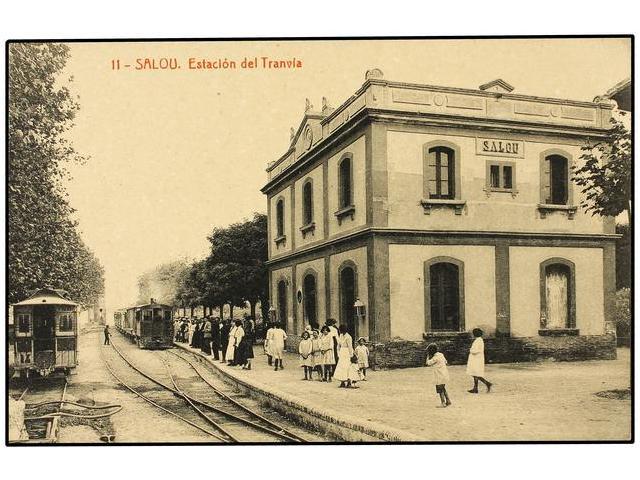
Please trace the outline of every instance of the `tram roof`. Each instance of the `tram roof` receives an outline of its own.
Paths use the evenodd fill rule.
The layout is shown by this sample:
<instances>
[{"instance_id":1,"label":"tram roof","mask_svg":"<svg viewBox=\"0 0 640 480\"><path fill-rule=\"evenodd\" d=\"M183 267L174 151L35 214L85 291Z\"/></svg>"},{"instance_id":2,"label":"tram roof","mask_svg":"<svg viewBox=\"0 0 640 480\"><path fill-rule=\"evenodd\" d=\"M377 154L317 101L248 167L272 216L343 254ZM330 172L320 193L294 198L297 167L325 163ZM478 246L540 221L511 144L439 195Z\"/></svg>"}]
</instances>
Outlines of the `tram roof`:
<instances>
[{"instance_id":1,"label":"tram roof","mask_svg":"<svg viewBox=\"0 0 640 480\"><path fill-rule=\"evenodd\" d=\"M79 304L70 300L69 295L65 290L49 288L40 288L31 293L31 295L26 299L20 302L13 304L13 306L29 306L46 304L51 305L67 305L76 306Z\"/></svg>"},{"instance_id":2,"label":"tram roof","mask_svg":"<svg viewBox=\"0 0 640 480\"><path fill-rule=\"evenodd\" d=\"M127 308L127 310L141 308L162 308L173 309L173 307L169 305L157 303L150 303L148 304L144 304L132 306Z\"/></svg>"}]
</instances>

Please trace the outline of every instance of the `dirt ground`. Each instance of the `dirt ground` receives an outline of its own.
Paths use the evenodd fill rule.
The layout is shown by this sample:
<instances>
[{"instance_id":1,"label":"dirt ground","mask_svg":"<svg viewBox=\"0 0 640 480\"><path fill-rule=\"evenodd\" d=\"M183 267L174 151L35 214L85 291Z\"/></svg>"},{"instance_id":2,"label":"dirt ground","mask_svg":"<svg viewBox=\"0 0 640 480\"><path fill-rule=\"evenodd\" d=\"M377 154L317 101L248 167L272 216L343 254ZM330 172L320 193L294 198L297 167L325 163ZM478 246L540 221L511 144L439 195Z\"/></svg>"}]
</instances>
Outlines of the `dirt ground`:
<instances>
[{"instance_id":1,"label":"dirt ground","mask_svg":"<svg viewBox=\"0 0 640 480\"><path fill-rule=\"evenodd\" d=\"M100 355L100 348L111 348L102 346L102 331L100 329L86 332L79 336L80 364L75 375L70 376L66 399L92 404L120 404L126 406L120 412L110 417L108 421L94 422L90 425L67 425L61 429L60 443L101 443L100 436L107 434L115 435L115 442L209 442L210 438L198 431L150 405L127 390L123 389L107 370Z\"/></svg>"},{"instance_id":2,"label":"dirt ground","mask_svg":"<svg viewBox=\"0 0 640 480\"><path fill-rule=\"evenodd\" d=\"M274 390L298 396L329 409L410 432L427 441L622 440L630 439L631 429L631 403L627 395L616 394L599 396L595 393L611 390L626 390L630 385L630 349L619 349L617 361L552 362L488 365L486 375L495 385L489 395L482 386L480 395L467 393L472 383L463 366L450 366L451 383L447 386L453 405L442 409L433 384L433 373L428 367L368 372L368 381L359 383L360 389L338 389L338 382L329 383L302 381L303 374L296 355L286 354L285 370L276 372L266 366L266 357L261 354L261 348L255 347L256 357L252 371L233 368L237 375L250 382L252 377L264 385L271 385Z\"/></svg>"}]
</instances>

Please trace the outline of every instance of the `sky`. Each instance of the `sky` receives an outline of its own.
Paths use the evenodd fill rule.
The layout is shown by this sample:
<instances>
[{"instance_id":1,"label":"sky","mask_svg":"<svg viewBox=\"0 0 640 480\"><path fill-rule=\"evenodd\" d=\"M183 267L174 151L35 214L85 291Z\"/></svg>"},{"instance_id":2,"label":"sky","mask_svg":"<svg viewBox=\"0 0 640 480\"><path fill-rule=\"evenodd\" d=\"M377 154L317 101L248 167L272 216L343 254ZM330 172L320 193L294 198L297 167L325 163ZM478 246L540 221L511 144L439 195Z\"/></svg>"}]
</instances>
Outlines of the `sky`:
<instances>
[{"instance_id":1,"label":"sky","mask_svg":"<svg viewBox=\"0 0 640 480\"><path fill-rule=\"evenodd\" d=\"M323 96L336 108L362 85L366 70L380 68L388 80L472 88L500 77L515 87L514 93L590 101L630 74L631 45L627 39L486 40L322 41L119 43L73 43L64 76L74 77L68 88L79 97L80 108L69 136L79 152L90 157L84 165L73 165L67 187L83 237L105 268L107 311L129 305L137 299L136 277L156 265L182 257L199 258L208 253L207 235L214 229L250 217L255 212L266 212L266 199L259 191L266 182L265 167L288 150L290 127L297 128L303 116L307 97L318 110ZM301 69L239 69L242 59L266 56L273 60L300 60ZM175 58L182 68L173 70L134 70L137 58ZM189 70L188 59L235 60L237 69ZM112 69L113 60L120 59L120 70Z\"/></svg>"}]
</instances>

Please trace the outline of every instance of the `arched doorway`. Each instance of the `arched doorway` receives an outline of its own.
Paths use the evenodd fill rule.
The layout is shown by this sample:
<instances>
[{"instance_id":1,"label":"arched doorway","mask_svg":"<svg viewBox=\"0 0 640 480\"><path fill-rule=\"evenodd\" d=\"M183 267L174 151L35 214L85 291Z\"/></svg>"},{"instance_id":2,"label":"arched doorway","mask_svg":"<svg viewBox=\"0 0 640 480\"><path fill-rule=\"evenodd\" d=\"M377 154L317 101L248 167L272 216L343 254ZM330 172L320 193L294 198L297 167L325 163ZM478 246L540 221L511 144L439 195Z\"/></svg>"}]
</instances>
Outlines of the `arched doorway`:
<instances>
[{"instance_id":1,"label":"arched doorway","mask_svg":"<svg viewBox=\"0 0 640 480\"><path fill-rule=\"evenodd\" d=\"M430 303L430 329L435 330L456 331L460 331L460 309L459 270L458 266L452 263L444 262L432 264L429 269Z\"/></svg>"},{"instance_id":2,"label":"arched doorway","mask_svg":"<svg viewBox=\"0 0 640 480\"><path fill-rule=\"evenodd\" d=\"M277 289L277 304L278 320L282 328L286 330L287 328L287 288L285 279L278 282Z\"/></svg>"},{"instance_id":3,"label":"arched doorway","mask_svg":"<svg viewBox=\"0 0 640 480\"><path fill-rule=\"evenodd\" d=\"M317 294L316 277L311 272L304 277L303 284L303 317L306 323L315 329L319 328L317 317Z\"/></svg>"},{"instance_id":4,"label":"arched doorway","mask_svg":"<svg viewBox=\"0 0 640 480\"><path fill-rule=\"evenodd\" d=\"M346 325L348 332L354 340L357 340L357 323L354 311L354 305L356 298L356 274L354 268L350 266L345 266L340 272L339 278L340 298L340 325Z\"/></svg>"}]
</instances>

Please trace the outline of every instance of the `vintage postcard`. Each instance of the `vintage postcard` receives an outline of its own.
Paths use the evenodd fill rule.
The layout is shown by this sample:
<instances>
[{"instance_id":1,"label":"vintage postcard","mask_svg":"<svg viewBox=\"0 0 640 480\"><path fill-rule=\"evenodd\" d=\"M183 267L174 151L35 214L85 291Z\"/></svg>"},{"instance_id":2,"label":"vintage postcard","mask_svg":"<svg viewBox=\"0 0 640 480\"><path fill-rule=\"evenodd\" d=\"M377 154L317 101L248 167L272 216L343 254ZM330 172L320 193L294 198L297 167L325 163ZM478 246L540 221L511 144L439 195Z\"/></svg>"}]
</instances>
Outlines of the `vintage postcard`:
<instances>
[{"instance_id":1,"label":"vintage postcard","mask_svg":"<svg viewBox=\"0 0 640 480\"><path fill-rule=\"evenodd\" d=\"M7 444L223 444L505 442L632 442L632 409L632 36L595 37L409 38L15 41L7 42L7 178Z\"/></svg>"}]
</instances>

